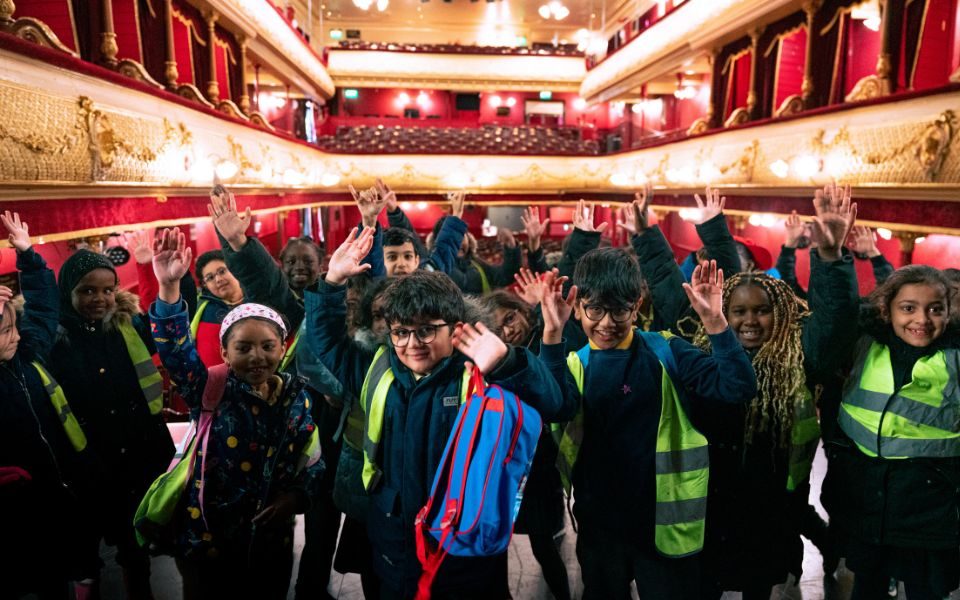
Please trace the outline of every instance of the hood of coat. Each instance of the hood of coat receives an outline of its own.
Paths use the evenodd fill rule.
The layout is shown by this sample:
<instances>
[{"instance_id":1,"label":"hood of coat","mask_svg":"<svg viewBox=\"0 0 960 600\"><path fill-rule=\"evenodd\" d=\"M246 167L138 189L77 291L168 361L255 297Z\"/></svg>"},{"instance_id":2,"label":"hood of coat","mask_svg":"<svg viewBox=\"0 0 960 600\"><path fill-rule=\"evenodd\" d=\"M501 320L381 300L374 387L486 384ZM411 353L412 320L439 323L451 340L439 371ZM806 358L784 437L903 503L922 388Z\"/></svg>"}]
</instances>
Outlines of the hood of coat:
<instances>
[{"instance_id":1,"label":"hood of coat","mask_svg":"<svg viewBox=\"0 0 960 600\"><path fill-rule=\"evenodd\" d=\"M78 330L85 330L92 333L97 332L110 332L116 330L122 325L130 325L135 316L142 314L139 303L139 296L126 290L118 290L115 295L115 305L106 315L102 321L91 323L82 318L70 304L61 308L61 326L59 331L58 338L62 338L71 331Z\"/></svg>"}]
</instances>

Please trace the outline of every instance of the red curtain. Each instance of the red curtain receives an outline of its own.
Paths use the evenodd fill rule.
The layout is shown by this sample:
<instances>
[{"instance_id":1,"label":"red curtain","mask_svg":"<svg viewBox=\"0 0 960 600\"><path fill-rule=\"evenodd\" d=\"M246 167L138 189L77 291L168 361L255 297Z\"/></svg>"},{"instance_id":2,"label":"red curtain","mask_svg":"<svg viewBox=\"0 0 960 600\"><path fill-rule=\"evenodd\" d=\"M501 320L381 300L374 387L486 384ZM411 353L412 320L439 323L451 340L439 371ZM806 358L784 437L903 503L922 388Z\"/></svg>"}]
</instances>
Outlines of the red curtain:
<instances>
[{"instance_id":1,"label":"red curtain","mask_svg":"<svg viewBox=\"0 0 960 600\"><path fill-rule=\"evenodd\" d=\"M805 61L806 37L805 27L791 34L785 33L803 25L806 19L804 11L798 11L768 26L758 40L758 93L757 102L752 119L770 118L786 96L800 92Z\"/></svg>"},{"instance_id":2,"label":"red curtain","mask_svg":"<svg viewBox=\"0 0 960 600\"><path fill-rule=\"evenodd\" d=\"M899 81L902 88L921 90L939 87L946 84L951 73L952 62L946 58L951 56L956 24L956 0L913 0L905 7L904 18L904 42Z\"/></svg>"}]
</instances>

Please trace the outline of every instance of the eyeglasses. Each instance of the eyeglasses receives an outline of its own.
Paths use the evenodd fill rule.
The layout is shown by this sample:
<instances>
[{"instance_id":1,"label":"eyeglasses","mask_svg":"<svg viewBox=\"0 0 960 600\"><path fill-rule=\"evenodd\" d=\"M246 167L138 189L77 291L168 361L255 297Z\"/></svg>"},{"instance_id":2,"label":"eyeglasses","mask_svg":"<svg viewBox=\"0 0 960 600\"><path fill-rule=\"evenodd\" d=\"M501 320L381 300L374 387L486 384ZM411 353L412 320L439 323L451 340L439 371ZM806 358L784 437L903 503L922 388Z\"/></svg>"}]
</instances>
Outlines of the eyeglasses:
<instances>
[{"instance_id":1,"label":"eyeglasses","mask_svg":"<svg viewBox=\"0 0 960 600\"><path fill-rule=\"evenodd\" d=\"M630 321L633 311L633 307L625 307L611 308L599 305L592 304L588 305L584 305L584 311L588 319L592 321L599 322L609 313L614 322L621 323Z\"/></svg>"},{"instance_id":2,"label":"eyeglasses","mask_svg":"<svg viewBox=\"0 0 960 600\"><path fill-rule=\"evenodd\" d=\"M226 266L218 268L214 273L209 273L203 277L202 282L205 284L209 284L213 282L216 278L221 277L225 277L229 272Z\"/></svg>"},{"instance_id":3,"label":"eyeglasses","mask_svg":"<svg viewBox=\"0 0 960 600\"><path fill-rule=\"evenodd\" d=\"M395 347L404 347L409 343L411 334L415 335L418 341L423 344L429 344L436 338L438 330L442 327L449 326L447 322L437 324L427 324L419 326L415 329L397 328L390 330L391 341Z\"/></svg>"}]
</instances>

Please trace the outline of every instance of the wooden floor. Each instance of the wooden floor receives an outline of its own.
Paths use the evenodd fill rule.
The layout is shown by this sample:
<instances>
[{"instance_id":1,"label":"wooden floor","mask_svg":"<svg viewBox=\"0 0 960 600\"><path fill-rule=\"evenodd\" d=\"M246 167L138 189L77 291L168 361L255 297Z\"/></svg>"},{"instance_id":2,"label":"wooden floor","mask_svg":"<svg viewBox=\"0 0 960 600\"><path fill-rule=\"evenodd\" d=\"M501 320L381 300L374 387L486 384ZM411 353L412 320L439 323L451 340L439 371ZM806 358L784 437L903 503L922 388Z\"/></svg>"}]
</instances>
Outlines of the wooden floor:
<instances>
[{"instance_id":1,"label":"wooden floor","mask_svg":"<svg viewBox=\"0 0 960 600\"><path fill-rule=\"evenodd\" d=\"M805 549L803 575L798 585L793 582L775 587L772 591L771 599L810 600L848 600L852 584L852 574L841 565L834 577L824 578L820 554L812 544L804 539ZM515 600L548 600L552 598L540 574L539 566L533 557L526 536L514 536L509 552L509 565L512 594ZM179 600L181 592L180 580L172 560L166 557L154 558L152 582L156 600ZM104 547L103 556L107 566L103 571L103 600L122 600L123 596L119 567L113 562L112 549ZM359 600L363 598L358 576L333 573L328 592L338 600ZM579 574L579 567L574 552L576 535L568 525L562 544L562 554L567 565L574 597L579 598L582 591ZM825 460L820 450L814 464L811 500L821 514L826 517L818 500L825 467ZM302 525L298 522L296 549L297 557L302 547ZM723 600L740 600L740 593L727 592ZM960 592L955 592L950 596L951 600L960 600ZM906 598L901 587L898 599ZM287 597L293 599L293 584Z\"/></svg>"}]
</instances>

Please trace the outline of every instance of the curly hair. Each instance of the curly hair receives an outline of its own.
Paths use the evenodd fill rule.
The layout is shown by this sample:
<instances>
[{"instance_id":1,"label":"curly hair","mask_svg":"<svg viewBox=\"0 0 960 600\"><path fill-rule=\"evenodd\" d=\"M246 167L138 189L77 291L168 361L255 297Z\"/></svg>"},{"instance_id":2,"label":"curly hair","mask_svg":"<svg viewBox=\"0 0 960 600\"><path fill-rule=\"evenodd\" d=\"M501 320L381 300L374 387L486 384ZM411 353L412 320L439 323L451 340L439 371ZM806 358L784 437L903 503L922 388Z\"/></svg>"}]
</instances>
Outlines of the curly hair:
<instances>
[{"instance_id":1,"label":"curly hair","mask_svg":"<svg viewBox=\"0 0 960 600\"><path fill-rule=\"evenodd\" d=\"M773 309L773 330L769 338L754 355L752 362L757 378L758 394L747 408L745 427L745 443L751 443L755 433L769 431L773 434L779 446L785 448L790 446L792 429L797 405L805 401L807 394L802 341L802 321L809 313L806 301L796 296L787 284L766 274L757 272L741 272L726 280L723 292L723 312L728 313L730 297L735 289L745 286L755 286L765 293ZM701 324L694 340L695 345L709 350L709 338Z\"/></svg>"}]
</instances>

